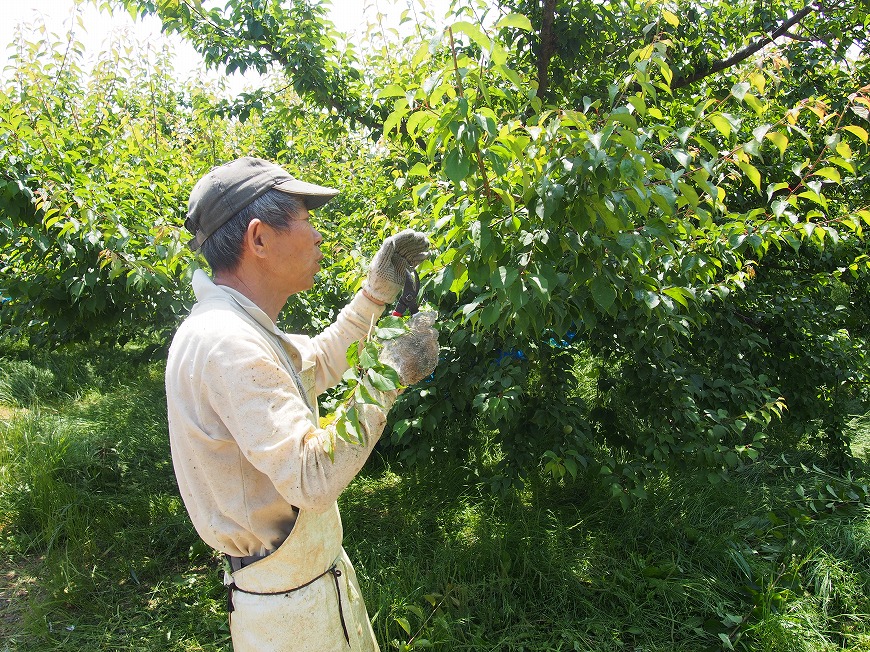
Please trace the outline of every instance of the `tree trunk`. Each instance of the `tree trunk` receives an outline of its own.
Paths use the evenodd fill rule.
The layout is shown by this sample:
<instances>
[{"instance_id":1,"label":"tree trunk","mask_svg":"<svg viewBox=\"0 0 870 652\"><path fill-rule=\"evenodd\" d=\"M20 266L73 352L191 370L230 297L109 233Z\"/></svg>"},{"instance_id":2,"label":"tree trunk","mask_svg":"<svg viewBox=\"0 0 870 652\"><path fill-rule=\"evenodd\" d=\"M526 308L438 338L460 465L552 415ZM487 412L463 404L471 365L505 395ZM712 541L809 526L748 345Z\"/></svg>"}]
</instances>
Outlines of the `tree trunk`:
<instances>
[{"instance_id":1,"label":"tree trunk","mask_svg":"<svg viewBox=\"0 0 870 652\"><path fill-rule=\"evenodd\" d=\"M548 66L555 50L554 33L554 21L556 0L543 0L541 29L540 34L541 48L537 67L538 74L537 76L538 86L537 97L543 99L548 90Z\"/></svg>"}]
</instances>

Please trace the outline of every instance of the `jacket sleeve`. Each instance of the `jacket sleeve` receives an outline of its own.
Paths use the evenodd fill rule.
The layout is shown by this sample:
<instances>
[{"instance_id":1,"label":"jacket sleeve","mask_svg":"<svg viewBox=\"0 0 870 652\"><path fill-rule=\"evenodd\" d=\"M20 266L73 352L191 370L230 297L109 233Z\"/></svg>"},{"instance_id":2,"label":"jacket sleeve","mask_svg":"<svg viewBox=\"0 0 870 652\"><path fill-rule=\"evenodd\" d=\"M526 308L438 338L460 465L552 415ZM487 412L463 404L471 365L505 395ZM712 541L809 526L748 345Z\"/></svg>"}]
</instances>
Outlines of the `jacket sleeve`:
<instances>
[{"instance_id":1,"label":"jacket sleeve","mask_svg":"<svg viewBox=\"0 0 870 652\"><path fill-rule=\"evenodd\" d=\"M287 369L277 360L268 345L254 337L248 339L235 335L215 342L204 371L208 401L237 443L244 458L260 472L269 477L278 492L290 503L298 507L320 511L329 507L363 466L384 429L387 411L397 396L396 392L377 393L384 408L372 405L359 406L364 444L350 444L337 437L333 425L326 429L316 427ZM326 444L330 439L334 441L334 462L326 454Z\"/></svg>"},{"instance_id":2,"label":"jacket sleeve","mask_svg":"<svg viewBox=\"0 0 870 652\"><path fill-rule=\"evenodd\" d=\"M347 349L351 344L364 338L377 321L384 310L384 306L376 304L359 292L340 312L335 321L313 339L295 335L288 335L288 339L303 353L303 357L313 358L316 364L316 391L318 395L337 384L348 367L346 356Z\"/></svg>"}]
</instances>

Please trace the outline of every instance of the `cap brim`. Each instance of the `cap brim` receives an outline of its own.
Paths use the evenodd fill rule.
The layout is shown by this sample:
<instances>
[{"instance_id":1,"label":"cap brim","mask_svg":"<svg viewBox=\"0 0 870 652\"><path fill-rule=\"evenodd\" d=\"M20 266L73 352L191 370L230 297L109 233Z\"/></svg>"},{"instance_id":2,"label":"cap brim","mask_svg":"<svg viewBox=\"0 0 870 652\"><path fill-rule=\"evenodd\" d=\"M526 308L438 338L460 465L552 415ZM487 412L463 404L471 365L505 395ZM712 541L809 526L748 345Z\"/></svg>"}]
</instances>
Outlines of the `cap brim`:
<instances>
[{"instance_id":1,"label":"cap brim","mask_svg":"<svg viewBox=\"0 0 870 652\"><path fill-rule=\"evenodd\" d=\"M273 189L298 196L302 199L309 210L317 209L324 205L339 193L337 189L320 186L295 179L286 179L276 183Z\"/></svg>"}]
</instances>

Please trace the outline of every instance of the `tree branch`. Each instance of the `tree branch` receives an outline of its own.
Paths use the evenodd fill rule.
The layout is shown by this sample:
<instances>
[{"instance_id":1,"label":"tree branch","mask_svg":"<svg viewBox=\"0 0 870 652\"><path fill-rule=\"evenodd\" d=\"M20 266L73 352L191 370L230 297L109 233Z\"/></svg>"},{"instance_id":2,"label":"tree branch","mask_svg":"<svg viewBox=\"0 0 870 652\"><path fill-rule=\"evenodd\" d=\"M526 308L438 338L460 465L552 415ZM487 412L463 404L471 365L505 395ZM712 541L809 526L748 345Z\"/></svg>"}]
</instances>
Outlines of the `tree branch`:
<instances>
[{"instance_id":1,"label":"tree branch","mask_svg":"<svg viewBox=\"0 0 870 652\"><path fill-rule=\"evenodd\" d=\"M804 42L812 42L813 39L795 34L787 30L783 35L793 40Z\"/></svg>"},{"instance_id":2,"label":"tree branch","mask_svg":"<svg viewBox=\"0 0 870 652\"><path fill-rule=\"evenodd\" d=\"M677 79L672 83L671 88L676 89L687 86L705 77L725 70L747 59L768 44L773 42L781 36L788 35L789 30L810 14L818 9L813 5L807 5L784 22L773 32L769 35L761 38L738 51L728 58L716 61L707 67L692 74L687 77Z\"/></svg>"}]
</instances>

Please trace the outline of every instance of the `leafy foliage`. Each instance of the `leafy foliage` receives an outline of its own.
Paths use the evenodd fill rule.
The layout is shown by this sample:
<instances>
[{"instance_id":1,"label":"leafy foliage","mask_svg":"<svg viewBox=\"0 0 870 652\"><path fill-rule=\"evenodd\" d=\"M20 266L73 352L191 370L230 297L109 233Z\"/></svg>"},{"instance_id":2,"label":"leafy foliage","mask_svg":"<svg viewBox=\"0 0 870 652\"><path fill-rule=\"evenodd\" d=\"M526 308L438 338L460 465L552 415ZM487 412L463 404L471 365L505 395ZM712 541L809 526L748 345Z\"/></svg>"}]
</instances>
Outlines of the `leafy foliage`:
<instances>
[{"instance_id":1,"label":"leafy foliage","mask_svg":"<svg viewBox=\"0 0 870 652\"><path fill-rule=\"evenodd\" d=\"M455 351L442 385L429 389L404 422L435 433L419 416L453 418L450 407L435 405L448 397L455 413L468 409L466 396L477 396L471 407L508 453L508 472L525 475L533 458L544 455L557 478L582 466L602 475L622 501L642 495L646 477L669 468L702 465L714 482L758 456L770 423L792 407L789 426L827 430L829 447L842 457L846 449L838 422L867 395L860 391L867 368L862 324L867 303L866 198L868 89L859 85L861 65L835 77L855 90L845 98L806 97L792 105L777 70L787 53L771 48L749 66L729 70L730 91L720 93L721 79L687 97L677 97L671 62L679 46L664 30L628 55L626 75L608 86L606 98L572 96L572 106L547 106L537 97L532 69L513 69L504 34L531 27L519 16L509 15L486 31L465 21L454 24L442 38L447 57L419 50L411 66L417 71L398 92L384 131L413 180L415 205L435 225L440 252L431 269L429 289L440 297ZM573 349L578 363L587 349L607 369L581 420L572 397L572 364L552 371L551 350ZM505 386L504 353L521 357ZM772 310L778 315L768 337L757 330ZM778 266L795 256L804 264L779 273ZM535 389L554 385L561 390L541 396ZM827 372L806 375L808 361ZM565 339L577 336L587 347L577 347ZM783 330L778 317L787 315L791 325Z\"/></svg>"},{"instance_id":2,"label":"leafy foliage","mask_svg":"<svg viewBox=\"0 0 870 652\"><path fill-rule=\"evenodd\" d=\"M380 361L379 356L383 347L382 342L402 336L407 330L400 317L388 316L381 319L364 341L351 344L346 353L349 369L344 373L345 386L344 395L335 412L325 417L326 421L335 423L335 434L343 440L350 443L365 445L365 432L360 423L359 406L369 404L384 408L383 404L372 390L379 392L390 392L403 388L398 372L391 366ZM326 445L329 456L333 459L335 441L329 440Z\"/></svg>"},{"instance_id":3,"label":"leafy foliage","mask_svg":"<svg viewBox=\"0 0 870 652\"><path fill-rule=\"evenodd\" d=\"M153 68L136 62L130 51L115 47L87 78L81 69L83 51L72 31L63 38L53 35L45 41L29 41L19 35L14 73L0 96L0 217L0 247L4 251L0 292L10 300L3 308L5 326L38 342L47 337L60 341L96 336L123 339L153 331L165 332L182 310L187 291L180 282L189 257L184 254L177 225L186 204L185 189L197 172L216 159L215 142L222 138L220 129L204 120L197 106L210 101L202 88L183 93L172 77L168 52L160 53Z\"/></svg>"},{"instance_id":4,"label":"leafy foliage","mask_svg":"<svg viewBox=\"0 0 870 652\"><path fill-rule=\"evenodd\" d=\"M455 4L446 30L434 29L426 14L406 14L411 30L373 34L365 51L345 44L314 1L228 1L208 9L193 0L121 1L135 15L155 14L200 50L210 65L274 71L280 81L230 102L218 103L205 93L180 88L182 103L150 101L139 128L174 173L165 177L186 180L167 194L177 197L202 170L201 159L169 157L169 146L201 148L203 138L171 141L181 133L223 133L209 143L213 160L240 150L257 152L348 190L320 218L335 241L331 270L318 292L294 299L284 319L295 329L313 328L331 318L379 238L400 225L430 230L436 256L423 270L427 292L441 311L443 360L431 381L402 396L388 443L407 460L426 460L434 454L463 455L472 430L490 433L503 461L486 480L497 490L515 486L543 465L555 480L599 477L627 507L652 477L673 469L703 468L715 484L772 449L818 444L840 465L849 465L847 416L866 408L869 202L867 10L844 2L804 5L605 3L482 3ZM45 247L70 246L84 266L48 273L60 253L23 260L4 277L16 315L49 315L51 307L11 281L46 269L38 284L62 295L74 325L99 312L74 294L81 287L115 287L87 270L114 270L115 250L130 293L116 304L138 306L152 324L182 297L178 199L169 209L141 187L123 206L138 226L125 241L116 220L81 211L71 195L56 215L39 188L54 189L47 164L8 180L26 224L10 223L7 243L46 240ZM54 153L71 149L37 140L29 146ZM60 126L83 116L58 112ZM37 160L14 152L17 167ZM160 130L158 118L185 129ZM136 292L136 279L148 282L149 293ZM114 183L95 174L101 192ZM51 220L72 210L75 219Z\"/></svg>"}]
</instances>

